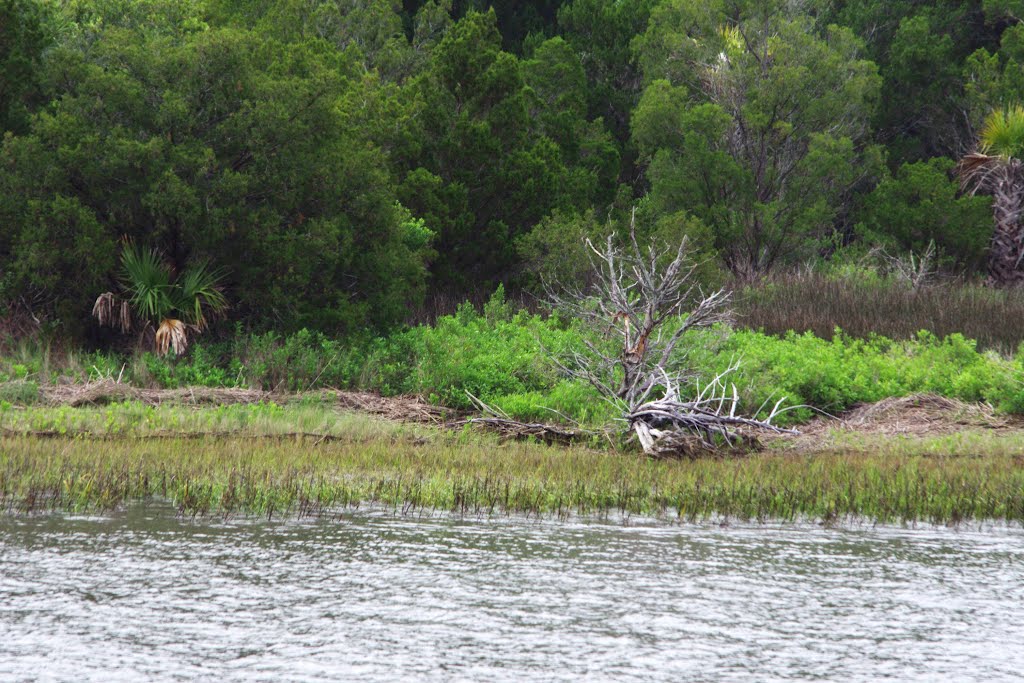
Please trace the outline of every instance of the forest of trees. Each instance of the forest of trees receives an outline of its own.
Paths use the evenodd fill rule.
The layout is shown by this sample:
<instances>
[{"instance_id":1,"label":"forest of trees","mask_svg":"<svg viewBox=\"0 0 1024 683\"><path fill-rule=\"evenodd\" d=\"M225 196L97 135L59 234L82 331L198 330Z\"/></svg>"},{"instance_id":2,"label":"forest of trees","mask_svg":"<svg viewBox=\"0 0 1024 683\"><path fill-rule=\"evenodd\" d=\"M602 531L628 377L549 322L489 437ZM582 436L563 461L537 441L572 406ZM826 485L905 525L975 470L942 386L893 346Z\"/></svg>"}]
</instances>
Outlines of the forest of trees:
<instances>
[{"instance_id":1,"label":"forest of trees","mask_svg":"<svg viewBox=\"0 0 1024 683\"><path fill-rule=\"evenodd\" d=\"M173 273L201 263L217 268L231 308L230 318L252 329L314 329L337 335L398 325L429 296L463 298L498 286L529 290L544 277L572 278L581 271L581 237L624 226L633 209L642 235L676 242L686 235L707 259L708 277L748 282L850 249L883 247L893 254L935 249L944 269L984 277L995 226L989 183L974 177L974 193L962 191L957 162L974 151L992 112L1006 113L991 152L1010 164L1024 141L1024 61L1024 0L50 0L0 0L0 306L49 322L70 339L95 333L89 315L98 294L118 287L122 251L128 243L159 251Z\"/></svg>"}]
</instances>

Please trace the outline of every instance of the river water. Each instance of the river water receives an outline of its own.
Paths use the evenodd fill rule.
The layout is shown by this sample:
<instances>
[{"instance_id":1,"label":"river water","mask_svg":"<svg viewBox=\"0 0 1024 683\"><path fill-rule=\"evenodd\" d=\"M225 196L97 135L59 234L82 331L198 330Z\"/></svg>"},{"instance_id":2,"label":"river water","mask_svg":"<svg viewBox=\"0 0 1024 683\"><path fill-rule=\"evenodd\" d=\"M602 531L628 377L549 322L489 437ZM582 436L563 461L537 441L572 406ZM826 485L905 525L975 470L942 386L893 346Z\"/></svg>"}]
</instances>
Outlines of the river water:
<instances>
[{"instance_id":1,"label":"river water","mask_svg":"<svg viewBox=\"0 0 1024 683\"><path fill-rule=\"evenodd\" d=\"M730 525L477 519L397 517L383 512L354 512L315 521L179 520L165 508L148 506L102 518L50 516L0 518L0 680L463 680L484 681L621 680L625 681L790 680L1019 680L1024 673L1024 530L996 526L971 529L864 527L829 529L811 525Z\"/></svg>"}]
</instances>

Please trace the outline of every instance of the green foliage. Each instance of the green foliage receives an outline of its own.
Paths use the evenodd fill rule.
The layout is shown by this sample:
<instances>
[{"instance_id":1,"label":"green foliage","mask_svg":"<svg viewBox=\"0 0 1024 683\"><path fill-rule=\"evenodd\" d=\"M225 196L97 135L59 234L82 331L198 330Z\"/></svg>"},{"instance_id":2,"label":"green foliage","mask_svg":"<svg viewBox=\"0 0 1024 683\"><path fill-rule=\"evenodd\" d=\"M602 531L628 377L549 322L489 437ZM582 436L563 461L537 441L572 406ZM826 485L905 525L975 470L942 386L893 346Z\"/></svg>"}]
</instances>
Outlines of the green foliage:
<instances>
[{"instance_id":1,"label":"green foliage","mask_svg":"<svg viewBox=\"0 0 1024 683\"><path fill-rule=\"evenodd\" d=\"M392 394L415 393L445 405L460 408L472 408L467 392L488 403L513 395L547 390L559 380L558 372L540 350L545 348L557 353L580 341L578 334L563 327L556 318L545 319L522 312L513 315L503 300L503 292L499 290L480 314L468 304L464 304L455 315L443 317L432 327L420 326L394 336L377 344L366 366L374 373L368 378L367 385Z\"/></svg>"},{"instance_id":2,"label":"green foliage","mask_svg":"<svg viewBox=\"0 0 1024 683\"><path fill-rule=\"evenodd\" d=\"M1021 365L992 354L978 353L975 342L956 333L942 339L923 331L913 340L898 342L882 337L855 340L838 331L830 341L810 334L790 333L781 338L750 331L737 331L711 352L696 340L691 354L703 356L697 361L706 374L724 371L732 361L740 360L740 368L730 379L739 389L746 409L755 410L766 402L770 405L784 397L789 405L803 404L832 413L838 413L854 405L921 392L929 392L966 401L986 401L1007 410L1017 410L1021 392ZM812 413L803 409L790 414L790 420L806 419Z\"/></svg>"},{"instance_id":3,"label":"green foliage","mask_svg":"<svg viewBox=\"0 0 1024 683\"><path fill-rule=\"evenodd\" d=\"M1015 105L1002 109L997 109L988 116L979 134L979 144L981 151L994 156L1020 158L1024 155L1024 106Z\"/></svg>"},{"instance_id":4,"label":"green foliage","mask_svg":"<svg viewBox=\"0 0 1024 683\"><path fill-rule=\"evenodd\" d=\"M218 387L232 387L241 385L242 375L239 361L233 358L225 365L224 360L226 346L195 344L190 347L189 357L175 360L168 356L163 356L148 352L143 354L141 359L145 369L148 381L162 388L175 388L193 386Z\"/></svg>"},{"instance_id":5,"label":"green foliage","mask_svg":"<svg viewBox=\"0 0 1024 683\"><path fill-rule=\"evenodd\" d=\"M285 338L273 332L236 338L231 349L231 359L237 364L239 380L247 385L272 391L303 391L327 386L344 387L351 383L346 371L350 350L320 333L304 329Z\"/></svg>"},{"instance_id":6,"label":"green foliage","mask_svg":"<svg viewBox=\"0 0 1024 683\"><path fill-rule=\"evenodd\" d=\"M118 245L124 237L160 251L173 273L186 274L186 264L217 264L235 317L256 333L273 329L283 341L302 329L361 340L400 328L427 299L474 299L498 285L535 288L538 274L573 280L585 272L578 237L623 221L623 209L640 203L646 232L671 240L687 236L712 261L700 277L714 285L722 264L742 279L831 255L837 246L921 251L932 240L943 250L943 265L970 272L981 264L986 247L979 199L957 198L944 174L990 121L981 146L993 154L1018 154L1022 135L1015 110L1024 100L1024 24L1019 0L860 0L795 2L736 0L406 0L67 0L0 0L0 319L19 316L72 342L99 343L87 319L94 294L115 288ZM207 311L188 304L217 298L212 271L200 267L183 277L188 301L170 302L200 326ZM157 298L144 303L151 314L172 304Z\"/></svg>"},{"instance_id":7,"label":"green foliage","mask_svg":"<svg viewBox=\"0 0 1024 683\"><path fill-rule=\"evenodd\" d=\"M871 194L865 195L858 213L860 237L868 244L881 244L900 253L913 252L920 255L934 242L944 261L963 270L975 270L982 265L992 230L990 199L986 197L960 196L959 185L951 176L955 164L950 159L936 158L928 161L902 165L894 175L885 177Z\"/></svg>"},{"instance_id":8,"label":"green foliage","mask_svg":"<svg viewBox=\"0 0 1024 683\"><path fill-rule=\"evenodd\" d=\"M249 29L207 26L172 13L189 9L180 3L131 3L126 14L90 3L67 9L65 40L48 53L41 70L46 96L61 105L35 112L26 135L5 140L0 152L0 260L14 263L8 286L20 292L37 286L40 298L56 302L47 313L58 314L70 324L83 319L70 314L61 290L96 293L112 277L111 246L122 235L160 249L179 272L185 263L211 261L225 268L237 315L247 321L295 329L305 325L335 332L394 324L423 293L427 253L422 233L409 241L408 216L397 203L381 151L343 101L347 98L376 100L376 83L359 78L354 56L320 40L301 38L289 42ZM83 254L51 247L71 238L88 242ZM56 281L38 281L49 272Z\"/></svg>"},{"instance_id":9,"label":"green foliage","mask_svg":"<svg viewBox=\"0 0 1024 683\"><path fill-rule=\"evenodd\" d=\"M728 266L742 278L761 275L787 259L805 256L830 236L855 184L880 162L879 150L864 145L881 84L876 65L859 57L863 46L850 31L833 26L823 27L782 4L741 3L735 13L724 4L699 0L671 0L656 6L646 32L634 44L648 84L632 118L633 135L651 183L651 199L666 212L689 210L707 224Z\"/></svg>"},{"instance_id":10,"label":"green foliage","mask_svg":"<svg viewBox=\"0 0 1024 683\"><path fill-rule=\"evenodd\" d=\"M70 337L76 337L84 328L97 293L106 289L115 267L116 240L98 221L95 211L84 205L79 199L58 194L48 198L26 200L20 189L12 188L18 172L26 167L6 152L22 141L8 137L8 144L0 149L0 264L0 300L12 300L24 296L50 302L50 311L61 324L60 333ZM24 162L35 165L37 148L29 144Z\"/></svg>"},{"instance_id":11,"label":"green foliage","mask_svg":"<svg viewBox=\"0 0 1024 683\"><path fill-rule=\"evenodd\" d=\"M602 117L623 147L623 158L634 159L636 154L628 146L630 117L639 97L642 81L630 50L630 42L645 30L652 7L659 3L655 0L633 0L629 2L614 0L571 0L558 9L558 22L566 40L580 56L588 81L588 107L591 117Z\"/></svg>"},{"instance_id":12,"label":"green foliage","mask_svg":"<svg viewBox=\"0 0 1024 683\"><path fill-rule=\"evenodd\" d=\"M8 130L19 131L24 127L28 114L25 100L27 95L36 85L36 77L42 53L49 41L44 25L46 21L44 5L33 0L0 0L0 74L4 75L0 83L0 137Z\"/></svg>"},{"instance_id":13,"label":"green foliage","mask_svg":"<svg viewBox=\"0 0 1024 683\"><path fill-rule=\"evenodd\" d=\"M702 220L683 211L671 213L660 212L654 203L645 200L638 203L634 213L615 209L604 223L599 221L592 210L583 214L555 212L543 220L528 234L515 243L530 277L524 279L526 286L543 295L544 284L555 287L584 287L592 273L591 253L586 245L586 239L599 242L612 232L624 240L628 238L630 222L634 220L637 237L642 242L659 244L674 253L674 247L686 238L696 269L695 275L698 282L710 287L720 284L722 280L716 257L714 236Z\"/></svg>"},{"instance_id":14,"label":"green foliage","mask_svg":"<svg viewBox=\"0 0 1024 683\"><path fill-rule=\"evenodd\" d=\"M123 250L122 257L123 285L129 294L130 302L138 315L146 320L158 322L170 316L174 306L171 292L172 286L172 278L169 268L162 261L156 250L137 247L133 244L127 244Z\"/></svg>"},{"instance_id":15,"label":"green foliage","mask_svg":"<svg viewBox=\"0 0 1024 683\"><path fill-rule=\"evenodd\" d=\"M37 382L26 380L23 378L12 381L0 382L0 405L23 405L32 404L38 401L39 397L39 388Z\"/></svg>"},{"instance_id":16,"label":"green foliage","mask_svg":"<svg viewBox=\"0 0 1024 683\"><path fill-rule=\"evenodd\" d=\"M599 123L585 119L582 71L577 57L561 39L542 43L526 63L502 50L495 11L484 13L469 11L439 40L424 71L406 88L417 104L413 127L416 144L394 160L401 183L398 196L415 214L424 217L437 234L437 256L432 269L436 289L460 292L505 280L517 262L513 242L554 208L582 208L594 199L600 187L610 188L617 173L617 154Z\"/></svg>"}]
</instances>

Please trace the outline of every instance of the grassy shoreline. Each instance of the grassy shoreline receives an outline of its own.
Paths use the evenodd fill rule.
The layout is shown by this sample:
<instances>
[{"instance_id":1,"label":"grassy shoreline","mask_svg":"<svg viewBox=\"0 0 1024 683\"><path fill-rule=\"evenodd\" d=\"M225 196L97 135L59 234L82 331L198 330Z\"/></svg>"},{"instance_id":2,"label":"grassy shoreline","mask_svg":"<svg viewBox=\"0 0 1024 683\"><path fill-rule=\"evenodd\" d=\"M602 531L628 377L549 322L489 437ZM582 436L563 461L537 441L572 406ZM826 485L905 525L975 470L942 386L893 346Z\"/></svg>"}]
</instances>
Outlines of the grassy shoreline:
<instances>
[{"instance_id":1,"label":"grassy shoreline","mask_svg":"<svg viewBox=\"0 0 1024 683\"><path fill-rule=\"evenodd\" d=\"M653 461L636 454L518 442L501 443L488 435L468 431L454 432L335 410L323 405L158 406L116 404L89 408L38 408L0 413L0 507L15 514L51 510L107 510L154 497L170 500L184 514L314 515L341 507L367 503L384 504L405 512L433 509L475 514L521 513L551 516L622 513L696 520L722 516L744 520L812 520L830 522L853 518L885 522L953 524L973 520L1024 521L1024 431L971 429L945 435L896 437L874 434L835 433L819 441L819 447L774 445L759 453L677 461Z\"/></svg>"}]
</instances>

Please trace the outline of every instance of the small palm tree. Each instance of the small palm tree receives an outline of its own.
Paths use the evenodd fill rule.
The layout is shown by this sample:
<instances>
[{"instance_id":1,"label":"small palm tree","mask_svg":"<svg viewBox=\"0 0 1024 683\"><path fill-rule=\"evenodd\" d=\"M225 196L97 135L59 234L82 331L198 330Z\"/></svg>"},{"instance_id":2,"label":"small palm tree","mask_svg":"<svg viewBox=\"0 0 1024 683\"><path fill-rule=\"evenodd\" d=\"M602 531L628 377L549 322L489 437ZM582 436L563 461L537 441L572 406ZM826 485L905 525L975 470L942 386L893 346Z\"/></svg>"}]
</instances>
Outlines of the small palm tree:
<instances>
[{"instance_id":1,"label":"small palm tree","mask_svg":"<svg viewBox=\"0 0 1024 683\"><path fill-rule=\"evenodd\" d=\"M987 118L980 132L977 152L966 155L957 167L963 188L971 194L983 192L992 194L995 225L988 258L988 277L991 284L1002 286L1020 283L1024 278L1024 273L1020 269L1024 255L1024 226L1020 223L1024 210L1024 114L1024 107L1019 105L992 112Z\"/></svg>"},{"instance_id":2,"label":"small palm tree","mask_svg":"<svg viewBox=\"0 0 1024 683\"><path fill-rule=\"evenodd\" d=\"M210 269L206 262L191 265L175 278L171 269L161 258L159 252L154 249L139 248L129 241L122 252L122 270L120 274L123 299L111 292L105 292L98 297L92 311L100 324L117 328L128 334L136 324L141 324L143 334L154 330L153 341L155 351L163 355L173 350L177 356L184 353L188 345L188 335L201 333L208 326L209 320L224 313L228 306L220 286L224 271Z\"/></svg>"}]
</instances>

